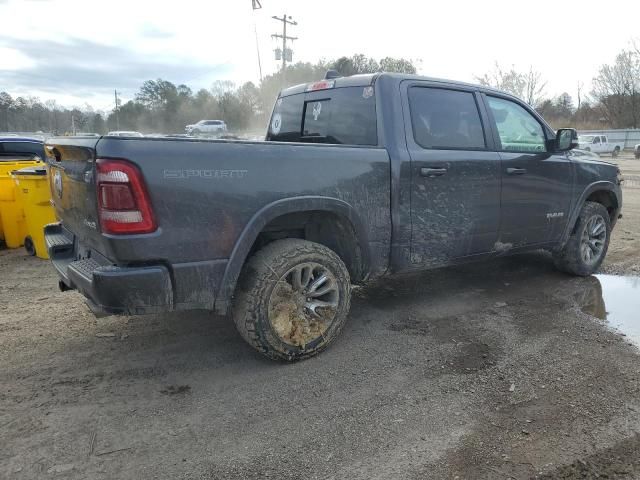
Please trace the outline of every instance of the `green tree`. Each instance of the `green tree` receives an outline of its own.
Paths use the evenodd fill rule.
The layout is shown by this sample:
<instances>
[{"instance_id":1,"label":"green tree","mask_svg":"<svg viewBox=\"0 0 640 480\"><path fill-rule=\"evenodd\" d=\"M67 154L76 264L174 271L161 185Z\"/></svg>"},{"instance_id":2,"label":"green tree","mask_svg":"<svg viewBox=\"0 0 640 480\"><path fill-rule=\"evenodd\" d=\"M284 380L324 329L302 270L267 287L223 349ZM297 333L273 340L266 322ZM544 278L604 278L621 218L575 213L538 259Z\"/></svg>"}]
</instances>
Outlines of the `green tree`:
<instances>
[{"instance_id":1,"label":"green tree","mask_svg":"<svg viewBox=\"0 0 640 480\"><path fill-rule=\"evenodd\" d=\"M97 113L93 118L91 130L96 133L100 134L104 134L107 132L106 129L106 125L105 121L100 113Z\"/></svg>"},{"instance_id":2,"label":"green tree","mask_svg":"<svg viewBox=\"0 0 640 480\"><path fill-rule=\"evenodd\" d=\"M9 113L13 105L13 98L8 93L3 91L4 92L0 92L0 127L6 131L10 131L9 120Z\"/></svg>"}]
</instances>

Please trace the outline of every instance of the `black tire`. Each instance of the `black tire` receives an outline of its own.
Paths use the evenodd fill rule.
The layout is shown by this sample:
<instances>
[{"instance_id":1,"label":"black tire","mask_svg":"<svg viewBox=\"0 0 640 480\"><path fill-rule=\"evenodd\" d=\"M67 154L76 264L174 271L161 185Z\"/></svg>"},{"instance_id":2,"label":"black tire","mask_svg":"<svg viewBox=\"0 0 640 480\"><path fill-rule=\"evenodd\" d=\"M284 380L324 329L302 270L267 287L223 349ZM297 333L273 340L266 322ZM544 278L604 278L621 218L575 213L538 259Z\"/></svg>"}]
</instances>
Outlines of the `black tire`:
<instances>
[{"instance_id":1,"label":"black tire","mask_svg":"<svg viewBox=\"0 0 640 480\"><path fill-rule=\"evenodd\" d=\"M350 306L351 288L348 270L336 253L322 245L301 239L285 239L272 242L253 255L246 264L240 276L233 308L233 318L239 333L252 347L273 360L296 361L311 357L323 351L340 333L346 321ZM311 314L303 297L310 294L302 287L298 293L288 282L296 272L311 268L311 278L307 277L307 286L317 279L314 272L323 272L330 276L331 294L336 307L330 307L331 319ZM286 305L290 307L286 314L285 324L281 322L282 310L273 310L272 296L276 299L276 306ZM300 330L308 335L302 342L294 338ZM290 289L290 295L287 299L281 294L284 285ZM274 321L281 331L288 331L290 336L278 334ZM313 270L312 265L318 265L318 270ZM318 292L324 289L316 287Z\"/></svg>"},{"instance_id":2,"label":"black tire","mask_svg":"<svg viewBox=\"0 0 640 480\"><path fill-rule=\"evenodd\" d=\"M612 152L612 156L613 158L617 158L618 157L620 152L620 148L619 147L615 147L614 151Z\"/></svg>"},{"instance_id":3,"label":"black tire","mask_svg":"<svg viewBox=\"0 0 640 480\"><path fill-rule=\"evenodd\" d=\"M24 247L26 251L29 255L34 256L36 255L36 251L34 243L31 237L27 236L24 240Z\"/></svg>"},{"instance_id":4,"label":"black tire","mask_svg":"<svg viewBox=\"0 0 640 480\"><path fill-rule=\"evenodd\" d=\"M557 268L562 271L573 275L586 276L593 274L598 270L606 255L608 248L610 238L611 230L610 218L607 210L602 204L587 201L583 206L573 231L567 242L562 250L554 253L554 261ZM598 251L597 256L591 249L593 256L592 261L587 261L584 257L583 252L583 248L589 248L585 243L585 236L588 236L588 232L585 232L590 223L597 219L602 219L604 227L604 237L602 240L602 248ZM587 240L588 245L591 240Z\"/></svg>"},{"instance_id":5,"label":"black tire","mask_svg":"<svg viewBox=\"0 0 640 480\"><path fill-rule=\"evenodd\" d=\"M634 155L635 155L635 159L640 159L640 151L636 151Z\"/></svg>"},{"instance_id":6,"label":"black tire","mask_svg":"<svg viewBox=\"0 0 640 480\"><path fill-rule=\"evenodd\" d=\"M195 136L202 134L200 133L202 132L198 129L193 129L195 130L192 130L191 134Z\"/></svg>"},{"instance_id":7,"label":"black tire","mask_svg":"<svg viewBox=\"0 0 640 480\"><path fill-rule=\"evenodd\" d=\"M585 147L585 149L584 150L588 152L592 152L591 151L590 147Z\"/></svg>"}]
</instances>

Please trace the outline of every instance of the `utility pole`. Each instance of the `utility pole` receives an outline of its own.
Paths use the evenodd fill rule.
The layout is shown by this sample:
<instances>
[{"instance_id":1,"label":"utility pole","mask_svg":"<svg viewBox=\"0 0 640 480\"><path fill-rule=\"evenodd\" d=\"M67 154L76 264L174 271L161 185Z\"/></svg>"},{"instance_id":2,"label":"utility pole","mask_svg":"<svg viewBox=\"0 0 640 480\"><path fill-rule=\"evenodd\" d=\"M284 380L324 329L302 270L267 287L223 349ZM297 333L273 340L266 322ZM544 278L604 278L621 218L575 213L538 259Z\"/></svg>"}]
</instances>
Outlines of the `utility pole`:
<instances>
[{"instance_id":1,"label":"utility pole","mask_svg":"<svg viewBox=\"0 0 640 480\"><path fill-rule=\"evenodd\" d=\"M291 37L287 36L287 25L297 26L297 22L293 21L291 16L287 17L284 13L282 18L274 16L272 18L283 23L283 34L273 34L272 38L282 38L282 68L281 72L282 80L282 84L283 88L286 87L286 73L287 51L287 39L292 41L298 39L298 37Z\"/></svg>"},{"instance_id":2,"label":"utility pole","mask_svg":"<svg viewBox=\"0 0 640 480\"><path fill-rule=\"evenodd\" d=\"M118 114L119 102L118 93L116 89L114 89L115 103L115 107L114 111L116 120L116 130L119 130L119 119Z\"/></svg>"}]
</instances>

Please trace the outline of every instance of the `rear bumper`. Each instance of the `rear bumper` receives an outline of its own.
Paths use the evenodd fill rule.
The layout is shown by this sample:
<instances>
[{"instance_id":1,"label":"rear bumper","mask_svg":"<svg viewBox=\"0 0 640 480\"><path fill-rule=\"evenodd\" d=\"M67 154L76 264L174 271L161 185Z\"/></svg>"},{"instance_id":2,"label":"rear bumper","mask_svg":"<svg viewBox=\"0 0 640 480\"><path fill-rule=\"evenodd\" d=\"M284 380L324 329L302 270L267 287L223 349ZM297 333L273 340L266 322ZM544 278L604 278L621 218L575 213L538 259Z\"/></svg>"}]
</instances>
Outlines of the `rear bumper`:
<instances>
[{"instance_id":1,"label":"rear bumper","mask_svg":"<svg viewBox=\"0 0 640 480\"><path fill-rule=\"evenodd\" d=\"M199 262L169 266L162 264L127 266L116 265L98 252L80 246L73 234L64 229L59 223L45 226L45 241L52 263L58 274L63 288L77 290L85 296L88 306L96 316L119 314L133 315L157 313L175 310L200 309L213 309L215 302L215 296L226 265L227 261Z\"/></svg>"}]
</instances>

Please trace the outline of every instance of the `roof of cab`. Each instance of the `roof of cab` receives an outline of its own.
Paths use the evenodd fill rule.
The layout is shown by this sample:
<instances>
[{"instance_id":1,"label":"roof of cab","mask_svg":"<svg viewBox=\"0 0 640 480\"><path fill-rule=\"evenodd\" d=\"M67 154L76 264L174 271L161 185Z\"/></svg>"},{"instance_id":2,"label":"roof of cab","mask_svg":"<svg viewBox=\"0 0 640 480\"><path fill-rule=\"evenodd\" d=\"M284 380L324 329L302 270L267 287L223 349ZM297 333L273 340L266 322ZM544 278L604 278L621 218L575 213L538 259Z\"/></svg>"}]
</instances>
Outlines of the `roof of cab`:
<instances>
[{"instance_id":1,"label":"roof of cab","mask_svg":"<svg viewBox=\"0 0 640 480\"><path fill-rule=\"evenodd\" d=\"M334 88L360 86L366 86L371 85L376 77L380 75L378 72L374 74L362 74L343 77L339 77L325 80L334 82ZM323 81L324 80L320 79L313 82L299 84L285 89L280 92L280 96L282 97L300 93L304 93L309 85Z\"/></svg>"},{"instance_id":2,"label":"roof of cab","mask_svg":"<svg viewBox=\"0 0 640 480\"><path fill-rule=\"evenodd\" d=\"M327 79L327 81L335 81L334 88L372 85L379 77L388 77L398 81L407 80L419 80L450 85L457 85L484 91L497 93L508 96L513 96L506 92L487 86L458 81L411 74L383 72L368 74L361 74L344 77L339 77L331 79ZM280 97L306 92L308 86L321 81L316 81L297 85L281 90Z\"/></svg>"},{"instance_id":3,"label":"roof of cab","mask_svg":"<svg viewBox=\"0 0 640 480\"><path fill-rule=\"evenodd\" d=\"M0 136L0 142L28 142L44 144L44 140L42 139L30 137L7 136Z\"/></svg>"}]
</instances>

